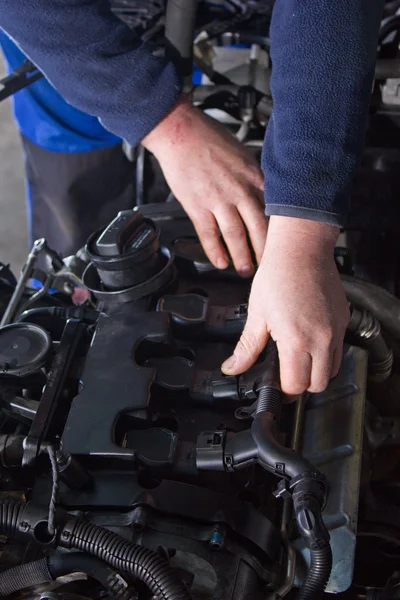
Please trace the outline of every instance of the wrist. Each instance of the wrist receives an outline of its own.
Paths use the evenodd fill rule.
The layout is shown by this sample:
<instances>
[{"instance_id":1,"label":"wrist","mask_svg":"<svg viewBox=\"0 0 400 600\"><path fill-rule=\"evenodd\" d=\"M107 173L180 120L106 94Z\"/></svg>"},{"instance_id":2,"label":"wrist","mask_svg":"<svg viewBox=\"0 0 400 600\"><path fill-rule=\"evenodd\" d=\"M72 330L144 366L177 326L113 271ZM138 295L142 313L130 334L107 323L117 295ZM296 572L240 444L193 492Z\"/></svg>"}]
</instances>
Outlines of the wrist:
<instances>
[{"instance_id":1,"label":"wrist","mask_svg":"<svg viewBox=\"0 0 400 600\"><path fill-rule=\"evenodd\" d=\"M297 243L306 245L310 247L316 247L330 249L334 250L341 228L324 223L300 218L276 216L271 216L269 220L268 238L280 237L282 239L297 241Z\"/></svg>"},{"instance_id":2,"label":"wrist","mask_svg":"<svg viewBox=\"0 0 400 600\"><path fill-rule=\"evenodd\" d=\"M142 140L142 145L156 156L165 149L166 151L172 145L176 145L184 140L190 128L190 124L192 112L196 110L186 96L181 95L177 103L155 128Z\"/></svg>"},{"instance_id":3,"label":"wrist","mask_svg":"<svg viewBox=\"0 0 400 600\"><path fill-rule=\"evenodd\" d=\"M341 229L337 227L314 221L289 217L271 216L269 222L267 241L263 257L267 262L273 257L281 256L283 259L292 261L299 265L319 265L323 262L328 262L333 260L335 246Z\"/></svg>"}]
</instances>

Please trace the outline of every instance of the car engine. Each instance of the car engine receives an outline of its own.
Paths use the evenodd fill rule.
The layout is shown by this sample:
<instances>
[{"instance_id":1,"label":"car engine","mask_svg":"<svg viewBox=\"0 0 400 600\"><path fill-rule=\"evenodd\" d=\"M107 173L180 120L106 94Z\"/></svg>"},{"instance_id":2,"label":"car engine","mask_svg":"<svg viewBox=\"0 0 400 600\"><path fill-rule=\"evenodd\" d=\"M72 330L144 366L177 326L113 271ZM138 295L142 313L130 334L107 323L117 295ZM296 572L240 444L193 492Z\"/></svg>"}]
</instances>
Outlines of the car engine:
<instances>
[{"instance_id":1,"label":"car engine","mask_svg":"<svg viewBox=\"0 0 400 600\"><path fill-rule=\"evenodd\" d=\"M395 598L398 593L400 544L400 460L399 357L400 322L398 224L397 204L399 155L398 66L399 7L391 2L383 22L364 158L354 183L352 213L336 249L336 260L351 309L341 371L324 393L287 399L280 389L278 352L272 339L251 370L236 378L223 375L219 366L230 355L245 324L251 281L241 279L232 268L218 272L206 258L189 218L171 194L154 158L142 148L129 152L136 165L137 207L121 212L92 235L77 255L62 259L43 239L35 241L18 281L6 263L0 263L0 597L36 600L207 600L277 600L296 592L301 600L315 599L326 593L376 600ZM258 156L273 106L268 84L271 70L267 32L272 3L231 1L213 4L196 36L194 60L202 79L187 89L196 105L218 119ZM159 36L157 20L162 2L151 3L151 26Z\"/></svg>"}]
</instances>

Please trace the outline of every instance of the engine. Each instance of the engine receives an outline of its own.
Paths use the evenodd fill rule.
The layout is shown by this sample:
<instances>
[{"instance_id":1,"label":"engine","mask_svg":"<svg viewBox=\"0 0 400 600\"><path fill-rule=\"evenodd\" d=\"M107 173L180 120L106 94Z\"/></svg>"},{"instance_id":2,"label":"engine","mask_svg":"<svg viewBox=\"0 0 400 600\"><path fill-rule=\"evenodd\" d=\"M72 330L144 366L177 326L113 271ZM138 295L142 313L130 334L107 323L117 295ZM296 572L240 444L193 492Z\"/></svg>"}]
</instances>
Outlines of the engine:
<instances>
[{"instance_id":1,"label":"engine","mask_svg":"<svg viewBox=\"0 0 400 600\"><path fill-rule=\"evenodd\" d=\"M352 309L341 370L324 393L288 399L280 391L278 354L272 339L254 367L240 377L223 376L219 366L231 353L245 324L250 283L238 277L234 270L217 271L205 256L191 222L171 194L153 157L142 148L128 152L136 164L136 209L122 212L90 237L85 248L63 260L42 239L35 242L18 281L5 263L0 266L0 596L36 600L250 600L278 600L297 591L301 600L315 599L324 592L377 600L393 599L398 591L399 528L399 456L400 432L398 342L400 335L398 216L399 119L398 114L398 17L392 15L399 3L391 2L383 25L364 158L354 185L352 215L336 249L336 262ZM194 61L203 75L200 84L188 90L197 105L218 119L258 156L273 104L268 83L271 72L267 29L272 3L228 1L206 3L207 12L196 40ZM131 14L123 2L114 2L115 11L134 27L151 25L144 38L158 37L163 30L163 2L143 3L144 19Z\"/></svg>"},{"instance_id":2,"label":"engine","mask_svg":"<svg viewBox=\"0 0 400 600\"><path fill-rule=\"evenodd\" d=\"M221 274L207 261L191 224L179 206L171 202L120 213L113 222L90 238L85 251L63 263L41 239L35 244L19 283L13 288L7 268L2 269L3 296L11 293L0 330L1 460L0 528L3 535L0 593L10 594L28 587L35 589L32 597L43 598L53 589L63 598L100 597L104 590L113 598L169 598L252 599L281 596L294 585L310 584L310 573L314 572L316 589L339 593L347 590L353 581L368 373L377 383L388 377L393 357L372 314L355 306L341 372L325 393L287 403L280 392L277 353L271 342L255 367L239 378L222 375L219 364L230 354L246 320L249 285L230 269ZM20 286L33 273L35 262L43 253L50 263L52 293L44 296ZM16 556L24 557L20 567L15 567Z\"/></svg>"}]
</instances>

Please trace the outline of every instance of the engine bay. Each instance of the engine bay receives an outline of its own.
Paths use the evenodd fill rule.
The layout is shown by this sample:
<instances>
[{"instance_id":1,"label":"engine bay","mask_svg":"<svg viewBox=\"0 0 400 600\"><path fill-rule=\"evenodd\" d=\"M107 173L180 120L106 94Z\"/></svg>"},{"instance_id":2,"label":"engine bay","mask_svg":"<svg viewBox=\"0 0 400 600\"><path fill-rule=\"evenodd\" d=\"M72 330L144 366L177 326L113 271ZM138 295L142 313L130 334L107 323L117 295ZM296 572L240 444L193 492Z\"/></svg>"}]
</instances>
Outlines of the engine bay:
<instances>
[{"instance_id":1,"label":"engine bay","mask_svg":"<svg viewBox=\"0 0 400 600\"><path fill-rule=\"evenodd\" d=\"M87 521L108 528L133 543L164 553L190 587L192 598L264 597L265 589L273 590L283 575L294 577L294 572L282 573L282 534L288 535L291 495L290 482L300 476L300 487L308 477L317 497L327 484L332 491L324 511L334 548L334 564L328 589L337 593L349 587L353 563L367 367L367 352L354 346L347 346L342 372L323 397L283 405L279 393L279 381L273 347L267 349L264 359L240 378L223 376L219 368L244 326L249 286L232 271L220 275L207 261L188 218L178 206L148 205L137 211L124 211L102 232L98 232L88 241L87 252L91 260L82 277L95 300L95 306L43 307L25 310L13 323L0 329L2 401L5 420L2 439L3 494L24 497L29 487L29 505L39 511L28 527L34 543L55 546L42 531L54 482L48 467L47 448L54 445L58 467L57 507L70 514L84 514ZM254 432L257 415L268 415L268 429ZM293 562L294 547L288 539L285 551ZM272 392L270 400L260 400L261 391ZM299 537L298 551L308 555ZM291 447L304 457L288 454ZM322 471L311 473L311 463ZM279 438L274 425L279 418Z\"/></svg>"},{"instance_id":2,"label":"engine bay","mask_svg":"<svg viewBox=\"0 0 400 600\"><path fill-rule=\"evenodd\" d=\"M280 391L278 355L272 339L254 367L240 377L223 376L220 366L231 353L245 325L251 281L240 278L232 268L218 272L207 259L189 218L173 197L153 157L142 148L135 149L137 208L122 212L88 239L87 246L64 260L41 239L35 242L18 281L6 263L0 265L0 597L40 600L162 600L275 600L297 593L302 600L319 597L323 592L371 600L396 598L399 580L399 458L400 432L398 342L400 338L398 172L400 162L398 99L398 6L383 23L363 161L355 180L349 225L339 238L335 256L351 310L341 370L324 393L288 399ZM195 62L202 80L187 91L195 103L223 124L258 157L271 111L269 41L264 32L271 11L257 2L231 2L228 20L215 18L224 2L209 7L212 20L203 24L196 39ZM152 35L159 35L161 3L151 6Z\"/></svg>"},{"instance_id":3,"label":"engine bay","mask_svg":"<svg viewBox=\"0 0 400 600\"><path fill-rule=\"evenodd\" d=\"M325 393L286 403L280 394L277 352L271 343L257 364L241 377L223 376L219 366L232 349L246 320L249 284L232 270L220 273L207 260L189 219L176 203L148 205L118 214L112 223L89 239L85 253L62 268L43 240L36 243L36 259L42 252L57 266L51 285L64 286L81 279L80 293L87 296L79 306L73 303L74 296L56 291L35 301L39 292L25 291L23 305L42 304L11 314L15 289L4 315L13 322L0 328L1 450L1 532L6 535L2 549L1 589L17 591L20 580L10 581L9 569L22 551L25 561L62 561L72 547L122 566L109 577L119 582L110 598L147 598L141 576L125 577L124 552L119 557L96 539L112 531L118 544L147 548L181 580L188 596L166 591L160 598L261 598L278 595L303 582L309 568L310 531L317 535L316 548L328 540L332 555L327 591L341 593L352 587L356 553L358 508L362 485L363 445L368 386L382 387L390 374L393 358L374 316L368 310L354 306L341 372ZM367 421L374 451L393 446L397 420L375 415ZM63 578L51 577L33 597L44 598L49 590L82 594L82 579L63 584ZM2 267L2 290L12 292L9 272ZM88 526L97 529L93 539L75 531ZM310 513L313 525L310 529L301 515ZM91 580L88 597L99 597ZM324 526L318 529L321 507Z\"/></svg>"}]
</instances>

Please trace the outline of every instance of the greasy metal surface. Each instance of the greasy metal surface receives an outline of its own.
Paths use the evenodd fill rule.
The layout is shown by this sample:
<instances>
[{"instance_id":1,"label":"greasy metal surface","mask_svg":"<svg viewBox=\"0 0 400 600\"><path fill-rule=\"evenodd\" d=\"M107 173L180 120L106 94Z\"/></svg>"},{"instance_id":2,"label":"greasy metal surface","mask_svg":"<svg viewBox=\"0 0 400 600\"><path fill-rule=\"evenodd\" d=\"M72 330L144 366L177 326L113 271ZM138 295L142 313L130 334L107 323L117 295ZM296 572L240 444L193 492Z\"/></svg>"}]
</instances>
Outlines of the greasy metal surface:
<instances>
[{"instance_id":1,"label":"greasy metal surface","mask_svg":"<svg viewBox=\"0 0 400 600\"><path fill-rule=\"evenodd\" d=\"M333 555L333 568L327 591L337 593L345 591L350 585L352 580L355 551L363 432L365 403L365 393L367 370L367 354L361 349L354 347L345 347L344 359L340 373L330 385L326 392L310 397L306 407L302 447L302 454L327 476L329 487L329 497L323 513L324 520L330 532ZM309 554L303 547L302 552L307 560Z\"/></svg>"}]
</instances>

